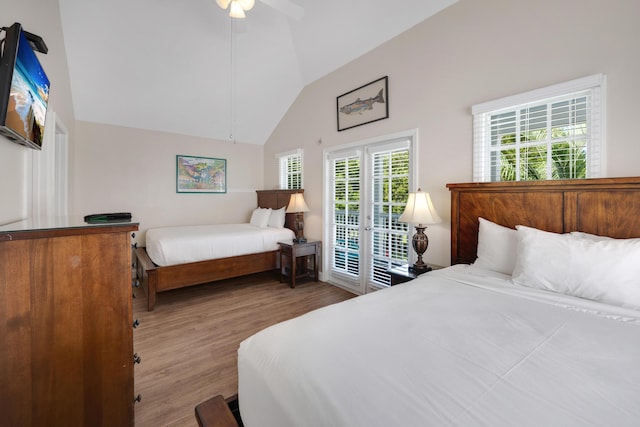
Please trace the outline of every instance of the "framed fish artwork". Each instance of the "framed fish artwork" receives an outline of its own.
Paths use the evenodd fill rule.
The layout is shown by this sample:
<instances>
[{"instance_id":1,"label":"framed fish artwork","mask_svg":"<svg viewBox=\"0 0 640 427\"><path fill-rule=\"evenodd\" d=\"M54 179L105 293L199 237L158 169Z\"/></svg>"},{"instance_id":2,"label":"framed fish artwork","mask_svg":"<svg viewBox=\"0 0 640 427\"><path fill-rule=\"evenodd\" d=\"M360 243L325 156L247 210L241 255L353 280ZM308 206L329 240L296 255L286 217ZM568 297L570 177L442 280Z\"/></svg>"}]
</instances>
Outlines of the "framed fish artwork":
<instances>
[{"instance_id":1,"label":"framed fish artwork","mask_svg":"<svg viewBox=\"0 0 640 427\"><path fill-rule=\"evenodd\" d=\"M337 97L337 130L341 131L365 124L388 118L389 114L388 91L388 75L378 79Z\"/></svg>"}]
</instances>

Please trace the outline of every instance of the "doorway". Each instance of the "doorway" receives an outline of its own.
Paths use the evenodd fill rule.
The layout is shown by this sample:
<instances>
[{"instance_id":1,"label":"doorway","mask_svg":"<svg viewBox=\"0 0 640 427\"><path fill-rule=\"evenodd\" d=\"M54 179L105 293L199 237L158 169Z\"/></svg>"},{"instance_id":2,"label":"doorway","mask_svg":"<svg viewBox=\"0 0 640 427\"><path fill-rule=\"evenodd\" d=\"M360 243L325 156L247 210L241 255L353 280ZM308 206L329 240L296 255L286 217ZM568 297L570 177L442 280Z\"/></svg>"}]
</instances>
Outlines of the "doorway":
<instances>
[{"instance_id":1,"label":"doorway","mask_svg":"<svg viewBox=\"0 0 640 427\"><path fill-rule=\"evenodd\" d=\"M398 222L398 218L403 212L410 188L417 173L414 166L416 132L412 131L362 142L325 152L325 177L324 254L324 279L360 294L390 285L389 268L408 262L410 252L409 224Z\"/></svg>"},{"instance_id":2,"label":"doorway","mask_svg":"<svg viewBox=\"0 0 640 427\"><path fill-rule=\"evenodd\" d=\"M65 126L56 114L50 110L46 122L42 150L32 152L32 183L30 217L35 218L54 216L61 217L68 215L68 132Z\"/></svg>"}]
</instances>

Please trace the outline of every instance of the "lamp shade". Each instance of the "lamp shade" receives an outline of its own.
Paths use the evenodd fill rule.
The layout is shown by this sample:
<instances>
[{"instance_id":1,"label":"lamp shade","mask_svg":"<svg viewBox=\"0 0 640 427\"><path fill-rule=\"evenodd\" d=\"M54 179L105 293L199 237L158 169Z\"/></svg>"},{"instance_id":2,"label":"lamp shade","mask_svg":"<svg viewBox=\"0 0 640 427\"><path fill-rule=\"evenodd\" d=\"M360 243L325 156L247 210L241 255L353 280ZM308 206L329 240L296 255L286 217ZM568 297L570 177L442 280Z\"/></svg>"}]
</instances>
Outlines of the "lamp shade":
<instances>
[{"instance_id":1,"label":"lamp shade","mask_svg":"<svg viewBox=\"0 0 640 427\"><path fill-rule=\"evenodd\" d=\"M216 0L216 2L222 9L226 9L228 7L231 0Z\"/></svg>"},{"instance_id":2,"label":"lamp shade","mask_svg":"<svg viewBox=\"0 0 640 427\"><path fill-rule=\"evenodd\" d=\"M305 201L302 193L294 193L290 195L290 200L286 212L289 213L293 213L306 212L310 211Z\"/></svg>"},{"instance_id":3,"label":"lamp shade","mask_svg":"<svg viewBox=\"0 0 640 427\"><path fill-rule=\"evenodd\" d=\"M442 221L434 207L429 194L418 189L418 191L414 193L409 193L408 200L404 211L397 221L415 224L422 224L424 225L440 223Z\"/></svg>"}]
</instances>

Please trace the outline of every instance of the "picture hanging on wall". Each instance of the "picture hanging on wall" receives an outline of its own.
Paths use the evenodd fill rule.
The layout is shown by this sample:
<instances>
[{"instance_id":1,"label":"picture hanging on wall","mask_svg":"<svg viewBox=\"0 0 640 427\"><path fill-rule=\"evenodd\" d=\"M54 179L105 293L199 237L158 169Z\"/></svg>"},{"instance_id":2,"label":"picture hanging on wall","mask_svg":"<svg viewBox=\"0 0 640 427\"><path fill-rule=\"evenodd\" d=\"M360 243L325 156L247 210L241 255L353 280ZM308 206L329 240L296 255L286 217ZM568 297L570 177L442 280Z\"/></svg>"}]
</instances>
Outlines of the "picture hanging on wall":
<instances>
[{"instance_id":1,"label":"picture hanging on wall","mask_svg":"<svg viewBox=\"0 0 640 427\"><path fill-rule=\"evenodd\" d=\"M381 78L337 97L337 130L341 131L365 124L388 118L389 114L388 91L388 77L386 76Z\"/></svg>"},{"instance_id":2,"label":"picture hanging on wall","mask_svg":"<svg viewBox=\"0 0 640 427\"><path fill-rule=\"evenodd\" d=\"M176 193L226 193L226 159L199 157L180 155L176 155Z\"/></svg>"}]
</instances>

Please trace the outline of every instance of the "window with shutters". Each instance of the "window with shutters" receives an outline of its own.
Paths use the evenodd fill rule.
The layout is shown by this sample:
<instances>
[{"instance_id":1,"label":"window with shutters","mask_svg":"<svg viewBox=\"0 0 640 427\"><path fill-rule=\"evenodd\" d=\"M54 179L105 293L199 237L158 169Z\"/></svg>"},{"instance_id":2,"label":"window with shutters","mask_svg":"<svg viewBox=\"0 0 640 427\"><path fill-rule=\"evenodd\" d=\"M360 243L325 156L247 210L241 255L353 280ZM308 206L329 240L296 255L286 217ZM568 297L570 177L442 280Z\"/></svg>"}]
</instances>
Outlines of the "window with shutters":
<instances>
[{"instance_id":1,"label":"window with shutters","mask_svg":"<svg viewBox=\"0 0 640 427\"><path fill-rule=\"evenodd\" d=\"M277 157L279 166L279 173L280 189L303 189L303 162L302 149L298 149L290 152L282 153L275 156Z\"/></svg>"},{"instance_id":2,"label":"window with shutters","mask_svg":"<svg viewBox=\"0 0 640 427\"><path fill-rule=\"evenodd\" d=\"M478 105L472 108L474 120L474 182L594 178L603 175L604 103L604 90L605 80L603 75L597 75Z\"/></svg>"}]
</instances>

